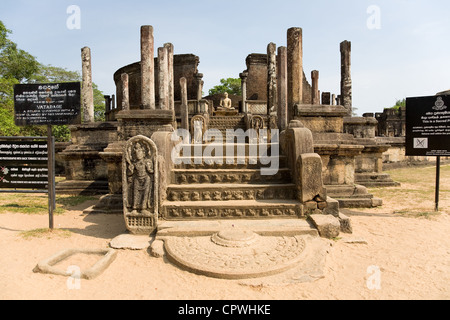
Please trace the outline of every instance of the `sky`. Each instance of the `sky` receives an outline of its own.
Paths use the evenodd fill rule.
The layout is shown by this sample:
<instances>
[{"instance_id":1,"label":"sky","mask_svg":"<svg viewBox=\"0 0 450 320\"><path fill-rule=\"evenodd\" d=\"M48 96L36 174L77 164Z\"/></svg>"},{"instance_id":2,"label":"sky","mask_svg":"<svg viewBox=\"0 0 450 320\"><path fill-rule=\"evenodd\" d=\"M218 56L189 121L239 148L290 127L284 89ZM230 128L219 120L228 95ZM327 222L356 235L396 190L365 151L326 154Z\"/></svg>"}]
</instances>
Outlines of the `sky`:
<instances>
[{"instance_id":1,"label":"sky","mask_svg":"<svg viewBox=\"0 0 450 320\"><path fill-rule=\"evenodd\" d=\"M345 40L352 42L352 56L353 106L357 114L381 112L402 98L434 95L438 92L450 89L450 1L440 0L369 0L318 0L314 1L292 0L229 0L225 1L207 0L126 1L82 0L0 0L0 19L12 33L10 37L19 47L36 57L39 62L81 72L81 47L91 47L93 80L105 95L115 94L113 75L120 67L140 61L140 25L153 25L156 49L169 42L174 45L175 54L194 54L200 57L199 72L204 74L205 94L223 78L238 78L240 73L246 69L245 58L252 53L266 53L268 44L272 42L279 46L287 46L287 30L291 27L303 28L303 65L305 73L310 82L311 70L319 70L319 91L340 94L340 43Z\"/></svg>"}]
</instances>

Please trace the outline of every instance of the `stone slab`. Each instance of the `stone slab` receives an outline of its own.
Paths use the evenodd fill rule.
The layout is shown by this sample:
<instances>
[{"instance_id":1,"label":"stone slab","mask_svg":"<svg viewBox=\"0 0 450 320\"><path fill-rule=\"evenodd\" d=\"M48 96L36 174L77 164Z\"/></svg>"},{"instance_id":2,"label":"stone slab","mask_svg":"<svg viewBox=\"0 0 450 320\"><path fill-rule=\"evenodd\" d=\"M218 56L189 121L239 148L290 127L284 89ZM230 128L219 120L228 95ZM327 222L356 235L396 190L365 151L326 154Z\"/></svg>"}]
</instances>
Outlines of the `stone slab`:
<instances>
[{"instance_id":1,"label":"stone slab","mask_svg":"<svg viewBox=\"0 0 450 320\"><path fill-rule=\"evenodd\" d=\"M150 245L151 239L149 236L145 235L140 235L124 234L115 238L110 242L110 246L115 249L136 250L142 250L147 249Z\"/></svg>"},{"instance_id":2,"label":"stone slab","mask_svg":"<svg viewBox=\"0 0 450 320\"><path fill-rule=\"evenodd\" d=\"M250 230L261 236L284 236L309 235L318 237L318 231L310 223L303 219L273 219L269 220L218 220L196 221L161 221L158 227L158 231L156 237L158 239L170 236L210 236L222 230L235 227Z\"/></svg>"}]
</instances>

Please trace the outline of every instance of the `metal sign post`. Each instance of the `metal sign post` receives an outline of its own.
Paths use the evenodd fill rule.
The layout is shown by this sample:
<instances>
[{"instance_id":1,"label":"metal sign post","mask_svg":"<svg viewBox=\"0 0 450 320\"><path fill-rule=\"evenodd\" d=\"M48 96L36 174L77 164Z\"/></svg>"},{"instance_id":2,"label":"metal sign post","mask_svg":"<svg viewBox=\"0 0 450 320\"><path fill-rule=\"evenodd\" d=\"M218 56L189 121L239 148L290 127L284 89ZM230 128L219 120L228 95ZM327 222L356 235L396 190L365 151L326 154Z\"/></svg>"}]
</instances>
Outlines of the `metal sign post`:
<instances>
[{"instance_id":1,"label":"metal sign post","mask_svg":"<svg viewBox=\"0 0 450 320\"><path fill-rule=\"evenodd\" d=\"M48 197L49 219L49 227L52 231L54 228L54 211L56 208L56 195L55 188L56 190L55 181L55 140L52 134L52 126L48 124L47 129L48 138L47 136L48 156Z\"/></svg>"},{"instance_id":2,"label":"metal sign post","mask_svg":"<svg viewBox=\"0 0 450 320\"><path fill-rule=\"evenodd\" d=\"M439 155L436 160L436 180L435 199L435 211L438 212L439 212L439 202L440 184L440 170L441 158Z\"/></svg>"}]
</instances>

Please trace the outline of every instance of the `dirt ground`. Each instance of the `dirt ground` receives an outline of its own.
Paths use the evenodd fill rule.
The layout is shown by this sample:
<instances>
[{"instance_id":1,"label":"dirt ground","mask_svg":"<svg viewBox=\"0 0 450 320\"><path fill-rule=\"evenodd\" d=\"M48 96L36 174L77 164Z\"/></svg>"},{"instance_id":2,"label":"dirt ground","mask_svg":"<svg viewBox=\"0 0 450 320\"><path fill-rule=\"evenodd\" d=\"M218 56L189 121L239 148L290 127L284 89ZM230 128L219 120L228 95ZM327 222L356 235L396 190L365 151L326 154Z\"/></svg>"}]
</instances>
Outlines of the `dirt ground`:
<instances>
[{"instance_id":1,"label":"dirt ground","mask_svg":"<svg viewBox=\"0 0 450 320\"><path fill-rule=\"evenodd\" d=\"M450 175L442 180L441 212L433 215L434 196L428 202L414 194L411 190L420 190L422 184L406 182L401 186L375 190L379 194L386 194L382 208L346 211L351 218L354 234L342 234L339 239L329 240L330 248L325 267L325 277L314 282L275 286L243 286L239 281L215 279L193 274L179 269L165 260L151 257L147 251L119 251L116 260L95 280L82 280L76 288L70 285L66 277L33 273L33 269L38 262L49 257L62 250L72 248L86 249L97 248L108 248L110 241L115 237L126 232L122 215L83 215L82 210L94 203L87 202L55 217L56 232L39 237L25 238L21 232L48 227L48 216L17 213L0 213L0 299L34 299L81 300L104 299L190 300L310 300L347 299L368 300L387 299L392 300L405 299L409 300L450 299L450 192L447 188L450 184ZM94 263L87 260L74 258L73 264ZM349 243L345 240L363 240L367 243ZM430 208L427 212L420 208Z\"/></svg>"}]
</instances>

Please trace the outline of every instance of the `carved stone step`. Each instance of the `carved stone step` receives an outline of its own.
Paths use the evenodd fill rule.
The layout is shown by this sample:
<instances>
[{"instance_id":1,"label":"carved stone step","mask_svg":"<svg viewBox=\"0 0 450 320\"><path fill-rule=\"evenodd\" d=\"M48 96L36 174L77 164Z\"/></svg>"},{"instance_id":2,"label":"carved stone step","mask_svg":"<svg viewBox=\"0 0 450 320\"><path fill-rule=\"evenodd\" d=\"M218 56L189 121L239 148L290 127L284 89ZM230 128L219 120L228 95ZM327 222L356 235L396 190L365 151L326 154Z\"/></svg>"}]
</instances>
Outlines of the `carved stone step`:
<instances>
[{"instance_id":1,"label":"carved stone step","mask_svg":"<svg viewBox=\"0 0 450 320\"><path fill-rule=\"evenodd\" d=\"M262 144L254 143L234 143L230 144L226 143L221 143L211 142L213 143L195 144L182 144L178 146L180 149L180 156L184 156L207 155L216 156L216 154L223 156L237 155L242 156L249 156L250 154L255 156L266 155L271 155L271 150L278 151L278 156L280 153L280 147L278 143L266 143Z\"/></svg>"},{"instance_id":2,"label":"carved stone step","mask_svg":"<svg viewBox=\"0 0 450 320\"><path fill-rule=\"evenodd\" d=\"M213 201L217 206L217 201L265 200L280 199L295 199L296 186L293 184L192 184L190 185L169 185L167 192L167 197L168 201L177 202L175 201L181 202L192 201L197 202L206 201Z\"/></svg>"},{"instance_id":3,"label":"carved stone step","mask_svg":"<svg viewBox=\"0 0 450 320\"><path fill-rule=\"evenodd\" d=\"M291 171L287 168L282 168L274 175L270 175L264 176L261 174L261 170L255 169L230 169L226 170L210 169L189 169L191 170L177 169L173 170L174 176L173 183L182 185L189 184L195 184L199 183L203 184L214 183L235 183L239 184L244 183L274 183L291 182Z\"/></svg>"},{"instance_id":4,"label":"carved stone step","mask_svg":"<svg viewBox=\"0 0 450 320\"><path fill-rule=\"evenodd\" d=\"M400 183L393 181L389 174L383 173L355 173L355 183L357 183L366 187L385 187L398 186L401 184Z\"/></svg>"},{"instance_id":5,"label":"carved stone step","mask_svg":"<svg viewBox=\"0 0 450 320\"><path fill-rule=\"evenodd\" d=\"M286 156L281 155L277 157L260 158L260 157L226 157L227 156L221 157L179 157L173 160L176 160L174 167L176 169L248 169L254 169L267 168L269 167L277 169L287 167L287 161Z\"/></svg>"},{"instance_id":6,"label":"carved stone step","mask_svg":"<svg viewBox=\"0 0 450 320\"><path fill-rule=\"evenodd\" d=\"M161 208L161 212L164 220L186 220L209 219L251 219L286 218L297 219L304 216L304 210L303 206L300 202L293 200L243 200L241 201L227 201L219 202L215 201L187 202L165 202Z\"/></svg>"}]
</instances>

